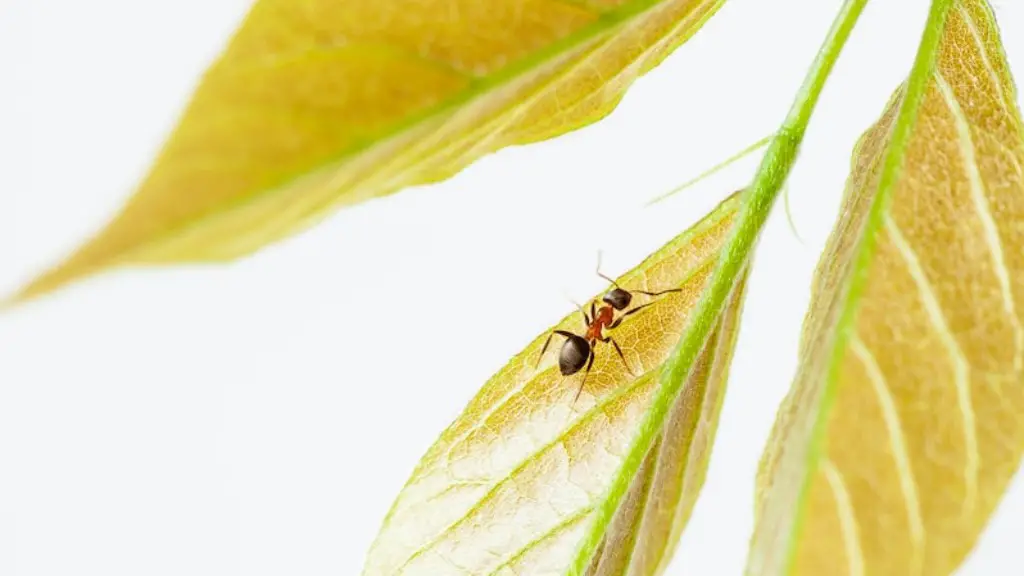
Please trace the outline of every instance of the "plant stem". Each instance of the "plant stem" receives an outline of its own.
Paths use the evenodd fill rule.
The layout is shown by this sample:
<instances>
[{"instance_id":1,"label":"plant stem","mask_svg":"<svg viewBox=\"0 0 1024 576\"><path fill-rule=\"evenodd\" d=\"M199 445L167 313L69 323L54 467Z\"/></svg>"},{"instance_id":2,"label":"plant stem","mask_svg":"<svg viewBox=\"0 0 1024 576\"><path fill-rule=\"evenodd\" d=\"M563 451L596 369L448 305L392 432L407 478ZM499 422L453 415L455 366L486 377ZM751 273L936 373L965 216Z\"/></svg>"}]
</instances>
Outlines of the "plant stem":
<instances>
[{"instance_id":1,"label":"plant stem","mask_svg":"<svg viewBox=\"0 0 1024 576\"><path fill-rule=\"evenodd\" d=\"M802 140L823 87L868 0L846 0L840 10L804 81L787 116L772 141L752 182L744 194L744 202L710 279L682 337L663 367L658 388L629 450L605 498L597 509L567 574L573 576L583 575L653 441L662 431L670 406L674 404L696 360L722 312L740 275L747 267L751 253L781 188L795 163Z\"/></svg>"}]
</instances>

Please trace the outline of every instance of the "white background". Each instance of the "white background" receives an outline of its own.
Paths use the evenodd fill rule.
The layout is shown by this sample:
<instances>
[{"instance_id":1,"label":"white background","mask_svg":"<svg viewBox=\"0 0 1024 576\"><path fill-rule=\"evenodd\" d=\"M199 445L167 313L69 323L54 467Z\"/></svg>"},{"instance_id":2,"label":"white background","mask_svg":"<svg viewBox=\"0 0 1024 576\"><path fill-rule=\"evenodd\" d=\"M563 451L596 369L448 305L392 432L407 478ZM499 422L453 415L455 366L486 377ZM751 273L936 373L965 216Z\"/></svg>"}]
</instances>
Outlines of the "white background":
<instances>
[{"instance_id":1,"label":"white background","mask_svg":"<svg viewBox=\"0 0 1024 576\"><path fill-rule=\"evenodd\" d=\"M597 250L603 248L606 272L621 274L749 179L756 157L672 200L645 210L643 203L769 133L782 118L840 0L731 0L696 38L634 86L612 117L561 139L488 156L445 184L422 187L338 213L323 225L231 266L111 273L0 317L0 575L357 574L380 522L417 460L488 376L552 322L604 286L593 274ZM0 292L5 295L80 242L112 215L142 175L200 75L249 6L247 0L0 0ZM789 188L799 240L789 229L779 203L759 246L732 376L708 480L676 560L674 574L740 575L752 524L754 471L778 403L789 387L812 269L835 217L853 142L880 112L892 90L908 71L927 9L927 0L872 2L825 92ZM961 574L1018 575L1024 562L1024 486L1019 478ZM1024 82L1024 5L1006 0L996 4L1018 83Z\"/></svg>"}]
</instances>

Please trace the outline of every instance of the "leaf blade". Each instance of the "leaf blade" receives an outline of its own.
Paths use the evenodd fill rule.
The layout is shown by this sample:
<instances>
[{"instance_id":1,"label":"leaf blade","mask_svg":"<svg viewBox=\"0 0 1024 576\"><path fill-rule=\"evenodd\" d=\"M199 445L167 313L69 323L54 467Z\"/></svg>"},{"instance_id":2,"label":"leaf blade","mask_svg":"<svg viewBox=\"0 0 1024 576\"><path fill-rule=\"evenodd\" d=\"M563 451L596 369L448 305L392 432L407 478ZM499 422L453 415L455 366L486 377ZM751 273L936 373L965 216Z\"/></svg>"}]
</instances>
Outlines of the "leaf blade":
<instances>
[{"instance_id":1,"label":"leaf blade","mask_svg":"<svg viewBox=\"0 0 1024 576\"><path fill-rule=\"evenodd\" d=\"M747 571L752 574L822 573L844 565L848 573L949 574L971 549L1017 466L1024 447L1024 426L1010 407L1024 408L1019 388L1024 340L1016 305L1024 296L1023 237L1013 223L1024 219L1024 132L991 8L984 1L950 2L937 29L930 61L897 90L879 121L858 141L841 217L820 262L805 324L799 373L778 417L758 474L758 518ZM909 103L914 89L920 104ZM905 135L905 144L888 143Z\"/></svg>"},{"instance_id":2,"label":"leaf blade","mask_svg":"<svg viewBox=\"0 0 1024 576\"><path fill-rule=\"evenodd\" d=\"M727 237L740 197L732 196L703 221L617 280L621 286L654 291L678 286L683 292L664 297L613 330L628 362L641 376L631 377L614 353L601 349L577 407L586 407L583 416L567 417L579 380L559 376L551 349L537 372L532 368L548 333L542 334L491 379L422 459L390 511L367 559L364 574L434 574L457 573L492 574L562 574L575 559L576 546L586 532L595 506L605 493L656 386L660 367L685 323L688 309L698 300L722 241ZM633 574L649 574L671 554L670 539L678 536L702 478L696 469L705 466L721 396L736 324L732 319L723 325L723 345L706 353L709 369L694 377L691 395L680 398L677 436L698 428L687 442L697 448L684 462L668 458L648 468L670 474L688 472L687 483L664 483L660 501L677 502L646 521L661 530L642 530L651 537L639 541L631 523L624 520L621 542L614 535L604 551L623 554L606 562L636 564ZM554 327L577 331L583 321L576 311ZM625 554L625 539L652 553Z\"/></svg>"},{"instance_id":3,"label":"leaf blade","mask_svg":"<svg viewBox=\"0 0 1024 576\"><path fill-rule=\"evenodd\" d=\"M391 2L353 2L260 0L203 80L146 178L119 214L104 229L61 264L33 280L14 297L14 301L27 300L112 266L226 261L239 258L315 224L334 210L412 186L446 179L481 156L507 146L550 138L596 121L610 112L633 80L657 64L712 16L725 0L613 0L609 1L507 0L483 8L471 0L420 2L399 8Z\"/></svg>"}]
</instances>

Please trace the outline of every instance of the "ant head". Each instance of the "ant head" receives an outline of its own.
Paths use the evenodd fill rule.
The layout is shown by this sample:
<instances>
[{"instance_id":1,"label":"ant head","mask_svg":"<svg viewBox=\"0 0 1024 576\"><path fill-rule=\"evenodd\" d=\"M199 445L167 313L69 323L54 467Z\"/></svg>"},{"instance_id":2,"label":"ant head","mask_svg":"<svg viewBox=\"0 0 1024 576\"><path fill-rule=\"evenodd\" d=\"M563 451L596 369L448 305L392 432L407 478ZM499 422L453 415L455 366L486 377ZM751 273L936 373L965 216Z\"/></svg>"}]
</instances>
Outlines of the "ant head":
<instances>
[{"instance_id":1,"label":"ant head","mask_svg":"<svg viewBox=\"0 0 1024 576\"><path fill-rule=\"evenodd\" d=\"M603 302L611 306L616 310L621 311L628 307L632 299L632 294L626 290L616 287L605 294L602 298Z\"/></svg>"}]
</instances>

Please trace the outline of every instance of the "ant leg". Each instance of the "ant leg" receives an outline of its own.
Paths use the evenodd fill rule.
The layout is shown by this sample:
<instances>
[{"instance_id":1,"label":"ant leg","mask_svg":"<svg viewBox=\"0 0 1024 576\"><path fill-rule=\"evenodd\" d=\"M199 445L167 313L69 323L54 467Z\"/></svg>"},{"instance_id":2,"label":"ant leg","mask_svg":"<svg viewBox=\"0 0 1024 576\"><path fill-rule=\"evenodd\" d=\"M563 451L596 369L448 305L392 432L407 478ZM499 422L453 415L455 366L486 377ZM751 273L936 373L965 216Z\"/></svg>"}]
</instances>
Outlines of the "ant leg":
<instances>
[{"instance_id":1,"label":"ant leg","mask_svg":"<svg viewBox=\"0 0 1024 576\"><path fill-rule=\"evenodd\" d=\"M643 294L649 296L654 297L669 293L678 292L682 292L682 288L678 288L674 289L670 289L656 292L650 292L639 290L633 290L632 292Z\"/></svg>"},{"instance_id":2,"label":"ant leg","mask_svg":"<svg viewBox=\"0 0 1024 576\"><path fill-rule=\"evenodd\" d=\"M635 313L645 308L654 304L654 302L649 302L627 311L620 317L620 319Z\"/></svg>"},{"instance_id":3,"label":"ant leg","mask_svg":"<svg viewBox=\"0 0 1024 576\"><path fill-rule=\"evenodd\" d=\"M596 353L594 350L593 345L590 351L589 358L585 373L583 379L577 392L574 398L572 405L573 407L578 399L585 385L586 380L596 357Z\"/></svg>"},{"instance_id":4,"label":"ant leg","mask_svg":"<svg viewBox=\"0 0 1024 576\"><path fill-rule=\"evenodd\" d=\"M535 364L535 369L538 367L554 335L553 331L548 337L544 344Z\"/></svg>"},{"instance_id":5,"label":"ant leg","mask_svg":"<svg viewBox=\"0 0 1024 576\"><path fill-rule=\"evenodd\" d=\"M678 288L672 289L654 292L639 290L630 290L630 292L642 294L652 297L654 297L673 292L682 292L683 289ZM609 282L617 288L621 288L615 280L602 273L600 270L601 264L601 253L599 250L598 255L598 262L596 271L597 275Z\"/></svg>"},{"instance_id":6,"label":"ant leg","mask_svg":"<svg viewBox=\"0 0 1024 576\"><path fill-rule=\"evenodd\" d=\"M654 297L673 292L682 292L682 289L677 288L675 289L670 289L656 292L652 292L640 290L630 290L630 292L642 294L652 297ZM599 252L598 256L597 275L609 282L617 288L621 288L615 280L602 273L600 270L601 262L601 253Z\"/></svg>"},{"instance_id":7,"label":"ant leg","mask_svg":"<svg viewBox=\"0 0 1024 576\"><path fill-rule=\"evenodd\" d=\"M564 337L570 337L575 335L567 331L559 330L554 330L548 337L537 360L535 364L535 368L538 366L546 351L554 335L557 334Z\"/></svg>"},{"instance_id":8,"label":"ant leg","mask_svg":"<svg viewBox=\"0 0 1024 576\"><path fill-rule=\"evenodd\" d=\"M625 317L635 313L655 303L654 302L650 302L644 304L625 312L608 327L609 329L613 329L617 327L621 324Z\"/></svg>"},{"instance_id":9,"label":"ant leg","mask_svg":"<svg viewBox=\"0 0 1024 576\"><path fill-rule=\"evenodd\" d=\"M630 375L636 376L626 360L620 347L616 341L612 337L608 336L601 341L608 343L609 342L612 344Z\"/></svg>"}]
</instances>

